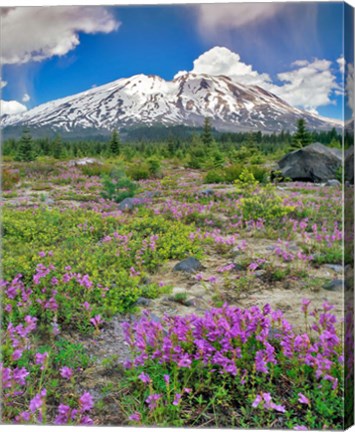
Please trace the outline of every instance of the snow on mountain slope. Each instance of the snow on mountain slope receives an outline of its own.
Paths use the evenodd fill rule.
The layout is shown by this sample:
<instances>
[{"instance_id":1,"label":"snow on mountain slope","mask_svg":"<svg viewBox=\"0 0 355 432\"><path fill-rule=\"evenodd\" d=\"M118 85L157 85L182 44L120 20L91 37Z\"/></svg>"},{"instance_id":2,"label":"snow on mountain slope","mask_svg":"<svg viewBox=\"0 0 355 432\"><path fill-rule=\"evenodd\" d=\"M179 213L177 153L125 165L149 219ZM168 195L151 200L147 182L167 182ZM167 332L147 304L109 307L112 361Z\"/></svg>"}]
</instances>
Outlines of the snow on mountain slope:
<instances>
[{"instance_id":1,"label":"snow on mountain slope","mask_svg":"<svg viewBox=\"0 0 355 432\"><path fill-rule=\"evenodd\" d=\"M291 106L273 94L257 86L247 86L236 83L226 76L197 75L192 73L187 73L169 82L157 76L136 75L130 78L124 78L78 94L49 102L41 105L21 114L1 116L1 128L30 126L36 130L44 128L53 132L67 133L80 130L85 134L85 130L95 130L107 134L115 128L121 129L135 126L163 124L167 126L172 125L201 126L205 117L211 118L213 126L218 130L229 131L243 131L256 130L270 132L293 129L297 119L301 117L305 118L310 129L327 129L333 126L340 127L337 123L300 110Z\"/></svg>"}]
</instances>

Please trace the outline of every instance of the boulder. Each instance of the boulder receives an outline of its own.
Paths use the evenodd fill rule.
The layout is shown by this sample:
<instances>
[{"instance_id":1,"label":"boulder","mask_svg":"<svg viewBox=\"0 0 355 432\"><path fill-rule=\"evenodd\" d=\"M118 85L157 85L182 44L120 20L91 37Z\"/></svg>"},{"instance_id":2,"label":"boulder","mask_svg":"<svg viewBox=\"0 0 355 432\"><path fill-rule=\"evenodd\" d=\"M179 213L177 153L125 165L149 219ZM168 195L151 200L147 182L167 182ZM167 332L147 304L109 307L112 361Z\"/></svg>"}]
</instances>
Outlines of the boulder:
<instances>
[{"instance_id":1,"label":"boulder","mask_svg":"<svg viewBox=\"0 0 355 432\"><path fill-rule=\"evenodd\" d=\"M174 266L173 271L176 271L188 273L194 273L198 271L203 270L204 268L201 263L197 259L193 257L189 257L189 258L183 260Z\"/></svg>"},{"instance_id":2,"label":"boulder","mask_svg":"<svg viewBox=\"0 0 355 432\"><path fill-rule=\"evenodd\" d=\"M335 187L341 187L341 183L336 179L331 179L326 182L326 186Z\"/></svg>"},{"instance_id":3,"label":"boulder","mask_svg":"<svg viewBox=\"0 0 355 432\"><path fill-rule=\"evenodd\" d=\"M280 160L278 164L280 170L283 177L298 181L325 182L336 177L336 173L342 162L342 153L340 150L328 147L318 143L314 143L308 146L290 153Z\"/></svg>"},{"instance_id":4,"label":"boulder","mask_svg":"<svg viewBox=\"0 0 355 432\"><path fill-rule=\"evenodd\" d=\"M89 158L85 157L87 158L76 159L78 160L72 160L68 162L68 166L82 166L94 164L102 164L102 162L94 158Z\"/></svg>"},{"instance_id":5,"label":"boulder","mask_svg":"<svg viewBox=\"0 0 355 432\"><path fill-rule=\"evenodd\" d=\"M125 198L119 205L119 210L123 211L128 210L132 210L137 206L143 203L144 203L144 199L136 198Z\"/></svg>"},{"instance_id":6,"label":"boulder","mask_svg":"<svg viewBox=\"0 0 355 432\"><path fill-rule=\"evenodd\" d=\"M344 173L345 180L349 182L350 184L354 184L354 146L351 146L345 153L345 175Z\"/></svg>"},{"instance_id":7,"label":"boulder","mask_svg":"<svg viewBox=\"0 0 355 432\"><path fill-rule=\"evenodd\" d=\"M342 292L343 291L344 281L339 279L335 279L323 285L323 288L328 291L338 292Z\"/></svg>"}]
</instances>

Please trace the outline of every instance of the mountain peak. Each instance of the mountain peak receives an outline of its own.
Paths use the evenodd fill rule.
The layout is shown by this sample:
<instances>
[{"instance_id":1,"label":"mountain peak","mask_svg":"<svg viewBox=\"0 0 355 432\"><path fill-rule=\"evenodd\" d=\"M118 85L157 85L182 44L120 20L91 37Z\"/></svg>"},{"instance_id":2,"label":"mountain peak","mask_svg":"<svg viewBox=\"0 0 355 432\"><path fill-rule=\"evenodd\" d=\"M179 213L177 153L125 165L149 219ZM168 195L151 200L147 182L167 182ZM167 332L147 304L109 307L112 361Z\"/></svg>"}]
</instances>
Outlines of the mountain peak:
<instances>
[{"instance_id":1,"label":"mountain peak","mask_svg":"<svg viewBox=\"0 0 355 432\"><path fill-rule=\"evenodd\" d=\"M2 116L1 123L5 135L26 125L34 129L38 133L86 134L95 130L99 134L108 134L115 128L126 128L141 125L162 124L168 126L173 125L202 126L205 117L211 118L214 128L223 131L254 131L273 132L293 129L298 118L304 117L310 129L328 129L338 125L313 114L304 112L291 106L275 95L258 86L240 84L225 76L213 76L186 72L176 77L171 81L166 81L159 76L139 74L128 78L123 78L104 85L93 88L81 93L43 104L19 115Z\"/></svg>"}]
</instances>

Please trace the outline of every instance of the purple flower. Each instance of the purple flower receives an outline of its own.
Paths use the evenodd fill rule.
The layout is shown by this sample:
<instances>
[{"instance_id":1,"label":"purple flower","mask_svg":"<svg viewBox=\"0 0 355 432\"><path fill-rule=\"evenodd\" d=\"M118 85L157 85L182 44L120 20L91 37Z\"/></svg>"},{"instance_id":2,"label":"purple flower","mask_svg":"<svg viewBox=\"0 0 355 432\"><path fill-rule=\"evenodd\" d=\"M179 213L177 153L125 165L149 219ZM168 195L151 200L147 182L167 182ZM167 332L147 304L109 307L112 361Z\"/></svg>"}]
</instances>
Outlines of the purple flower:
<instances>
[{"instance_id":1,"label":"purple flower","mask_svg":"<svg viewBox=\"0 0 355 432\"><path fill-rule=\"evenodd\" d=\"M168 375L164 375L164 380L167 385L169 384L170 380L170 376Z\"/></svg>"},{"instance_id":2,"label":"purple flower","mask_svg":"<svg viewBox=\"0 0 355 432\"><path fill-rule=\"evenodd\" d=\"M100 315L96 315L96 316L90 319L90 322L96 327L97 327L104 322L102 321L104 320L102 320Z\"/></svg>"},{"instance_id":3,"label":"purple flower","mask_svg":"<svg viewBox=\"0 0 355 432\"><path fill-rule=\"evenodd\" d=\"M151 383L151 379L147 373L146 375L143 371L138 377L143 383L147 384Z\"/></svg>"},{"instance_id":4,"label":"purple flower","mask_svg":"<svg viewBox=\"0 0 355 432\"><path fill-rule=\"evenodd\" d=\"M254 408L258 407L258 406L262 401L262 397L259 395L258 394L252 404L253 409Z\"/></svg>"},{"instance_id":5,"label":"purple flower","mask_svg":"<svg viewBox=\"0 0 355 432\"><path fill-rule=\"evenodd\" d=\"M60 373L61 377L69 380L72 377L73 373L72 369L66 366L65 365L62 369L61 367Z\"/></svg>"},{"instance_id":6,"label":"purple flower","mask_svg":"<svg viewBox=\"0 0 355 432\"><path fill-rule=\"evenodd\" d=\"M42 398L46 396L46 391L45 389L40 393L38 394L30 401L29 408L32 413L40 409L43 403L43 399Z\"/></svg>"},{"instance_id":7,"label":"purple flower","mask_svg":"<svg viewBox=\"0 0 355 432\"><path fill-rule=\"evenodd\" d=\"M178 405L182 396L180 393L176 393L174 399L173 403L172 404L176 406Z\"/></svg>"},{"instance_id":8,"label":"purple flower","mask_svg":"<svg viewBox=\"0 0 355 432\"><path fill-rule=\"evenodd\" d=\"M140 422L141 420L141 414L138 412L137 412L133 413L133 414L129 416L129 420L137 422Z\"/></svg>"},{"instance_id":9,"label":"purple flower","mask_svg":"<svg viewBox=\"0 0 355 432\"><path fill-rule=\"evenodd\" d=\"M91 410L94 405L93 399L89 392L86 392L80 397L79 401L81 409L82 412Z\"/></svg>"},{"instance_id":10,"label":"purple flower","mask_svg":"<svg viewBox=\"0 0 355 432\"><path fill-rule=\"evenodd\" d=\"M43 365L45 361L48 356L48 352L44 352L46 353L36 353L35 358L35 363L38 365Z\"/></svg>"},{"instance_id":11,"label":"purple flower","mask_svg":"<svg viewBox=\"0 0 355 432\"><path fill-rule=\"evenodd\" d=\"M300 403L309 405L310 403L309 399L301 393L298 393L299 398L298 400Z\"/></svg>"},{"instance_id":12,"label":"purple flower","mask_svg":"<svg viewBox=\"0 0 355 432\"><path fill-rule=\"evenodd\" d=\"M308 430L308 428L306 426L302 425L296 425L294 428L294 430Z\"/></svg>"},{"instance_id":13,"label":"purple flower","mask_svg":"<svg viewBox=\"0 0 355 432\"><path fill-rule=\"evenodd\" d=\"M151 411L155 409L157 405L157 401L161 398L161 394L152 394L144 401L148 404L150 411Z\"/></svg>"}]
</instances>

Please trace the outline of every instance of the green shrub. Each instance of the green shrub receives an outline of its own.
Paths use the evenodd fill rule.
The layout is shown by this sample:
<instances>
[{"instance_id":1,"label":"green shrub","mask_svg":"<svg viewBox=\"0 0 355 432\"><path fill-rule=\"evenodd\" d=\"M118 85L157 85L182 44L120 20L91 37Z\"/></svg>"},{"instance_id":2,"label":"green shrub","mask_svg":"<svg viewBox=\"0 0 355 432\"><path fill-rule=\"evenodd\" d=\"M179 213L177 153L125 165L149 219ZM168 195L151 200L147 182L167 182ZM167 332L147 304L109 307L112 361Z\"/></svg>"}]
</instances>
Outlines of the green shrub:
<instances>
[{"instance_id":1,"label":"green shrub","mask_svg":"<svg viewBox=\"0 0 355 432\"><path fill-rule=\"evenodd\" d=\"M101 194L104 198L112 200L118 203L122 201L126 198L134 197L136 191L138 187L135 183L130 180L122 171L118 170L119 171L112 172L110 176L104 176L102 184L104 189Z\"/></svg>"},{"instance_id":2,"label":"green shrub","mask_svg":"<svg viewBox=\"0 0 355 432\"><path fill-rule=\"evenodd\" d=\"M208 184L215 183L222 183L226 180L225 179L223 171L219 170L210 170L212 171L208 171L204 178L204 183Z\"/></svg>"},{"instance_id":3,"label":"green shrub","mask_svg":"<svg viewBox=\"0 0 355 432\"><path fill-rule=\"evenodd\" d=\"M2 190L9 190L13 188L20 180L20 176L18 170L10 169L5 169L2 171L1 180L1 184Z\"/></svg>"},{"instance_id":4,"label":"green shrub","mask_svg":"<svg viewBox=\"0 0 355 432\"><path fill-rule=\"evenodd\" d=\"M224 168L224 170L225 178L228 183L232 183L239 178L243 170L243 165L238 164L234 164Z\"/></svg>"},{"instance_id":5,"label":"green shrub","mask_svg":"<svg viewBox=\"0 0 355 432\"><path fill-rule=\"evenodd\" d=\"M87 176L97 176L110 175L113 166L106 164L92 163L94 164L90 164L82 165L81 164L80 169L83 174Z\"/></svg>"}]
</instances>

